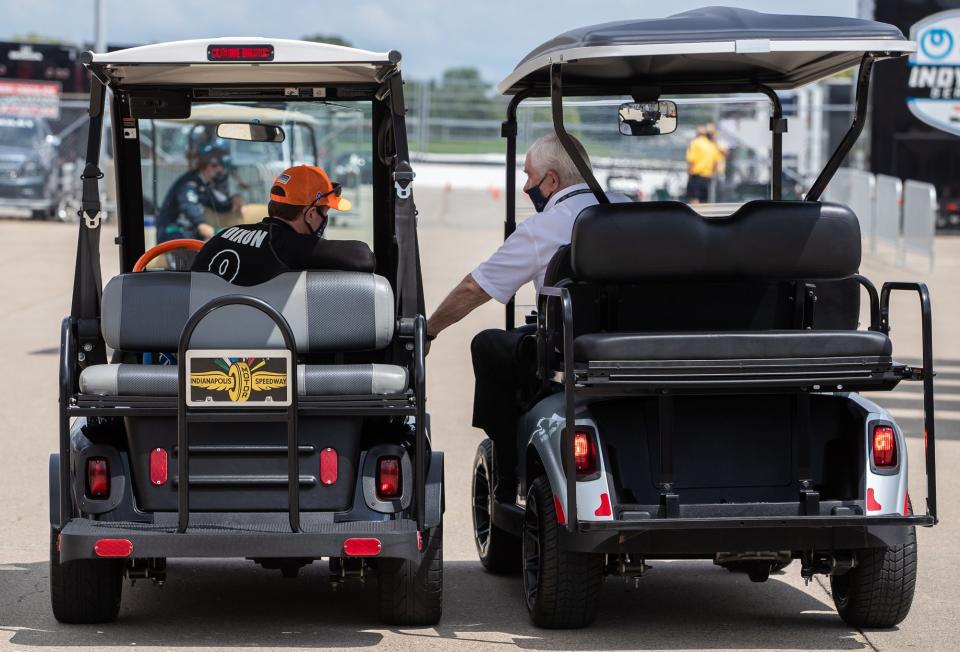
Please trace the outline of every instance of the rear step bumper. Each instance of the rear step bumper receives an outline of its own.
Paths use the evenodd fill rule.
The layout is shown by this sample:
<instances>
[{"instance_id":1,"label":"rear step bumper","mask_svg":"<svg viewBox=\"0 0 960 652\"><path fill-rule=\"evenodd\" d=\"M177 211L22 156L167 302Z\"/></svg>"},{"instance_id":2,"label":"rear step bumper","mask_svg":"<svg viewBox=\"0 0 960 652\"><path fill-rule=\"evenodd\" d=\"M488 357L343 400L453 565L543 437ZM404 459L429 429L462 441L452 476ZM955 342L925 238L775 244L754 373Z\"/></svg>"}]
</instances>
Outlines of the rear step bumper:
<instances>
[{"instance_id":1,"label":"rear step bumper","mask_svg":"<svg viewBox=\"0 0 960 652\"><path fill-rule=\"evenodd\" d=\"M560 531L563 548L583 552L628 553L656 555L707 555L719 552L751 550L845 550L896 545L905 542L909 526L933 526L934 518L925 515L909 516L887 516L751 517L621 520L579 523L575 532Z\"/></svg>"},{"instance_id":2,"label":"rear step bumper","mask_svg":"<svg viewBox=\"0 0 960 652\"><path fill-rule=\"evenodd\" d=\"M380 552L371 557L417 559L420 539L415 520L333 522L328 515L301 513L301 533L290 532L286 512L263 514L191 514L191 527L184 533L176 533L176 514L156 514L157 523L95 521L84 518L73 518L61 531L59 545L61 561L99 558L94 550L99 540L128 540L132 546L131 558L171 558L196 557L219 558L312 558L345 556L344 545L348 539L375 539L380 542Z\"/></svg>"}]
</instances>

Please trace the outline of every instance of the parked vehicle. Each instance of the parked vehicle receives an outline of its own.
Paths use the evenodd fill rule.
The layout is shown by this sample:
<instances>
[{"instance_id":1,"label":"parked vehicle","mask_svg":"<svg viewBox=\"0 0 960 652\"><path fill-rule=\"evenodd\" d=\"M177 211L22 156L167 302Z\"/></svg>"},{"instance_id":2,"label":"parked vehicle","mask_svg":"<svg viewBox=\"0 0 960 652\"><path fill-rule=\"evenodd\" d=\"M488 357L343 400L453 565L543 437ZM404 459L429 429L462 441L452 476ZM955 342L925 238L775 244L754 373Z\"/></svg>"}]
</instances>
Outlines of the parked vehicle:
<instances>
[{"instance_id":1,"label":"parked vehicle","mask_svg":"<svg viewBox=\"0 0 960 652\"><path fill-rule=\"evenodd\" d=\"M379 585L379 613L385 623L426 626L440 619L442 598L443 454L431 446L425 402L425 320L398 54L295 41L252 38L199 40L157 44L83 57L94 79L90 107L91 122L72 309L62 324L60 382L60 447L50 458L50 566L52 613L63 623L111 622L118 614L124 578L166 579L166 559L186 557L246 558L293 577L306 564L329 558L332 580L375 574ZM250 154L261 145L263 166L275 163L270 145L285 141L302 121L291 116L331 111L328 101L367 108L374 175L368 243L376 254L377 272L291 271L255 287L234 287L212 273L154 270L147 263L170 252L171 242L145 247L144 172L155 169L144 131L150 121L187 120L209 101L242 107L243 117L217 125L217 136L240 140ZM109 87L113 122L121 273L100 289L99 135ZM176 246L195 249L202 243L181 239Z\"/></svg>"},{"instance_id":2,"label":"parked vehicle","mask_svg":"<svg viewBox=\"0 0 960 652\"><path fill-rule=\"evenodd\" d=\"M599 202L577 216L570 243L550 263L536 313L538 396L521 410L515 474L496 469L493 442L485 440L477 450L473 481L473 531L480 560L492 572L520 571L525 604L534 623L544 627L583 627L593 621L604 575L643 576L650 559L705 558L758 582L797 559L804 579L827 574L838 614L854 627L889 627L904 620L910 610L917 573L916 527L937 523L931 313L925 284L885 282L880 291L860 273L861 239L857 216L847 207L818 200L863 127L873 63L912 52L916 46L892 26L858 19L777 15L714 6L659 19L618 22L572 30L533 50L498 87L511 97L503 130L507 140L507 235L515 225L517 108L525 99L550 96L555 133ZM660 102L660 113L684 122L670 95L758 93L770 98L772 151L770 198L733 206L689 206L675 200L611 204L564 127L563 96L627 96L628 104ZM787 127L777 93L858 66L855 120L803 200L782 200L782 136ZM925 506L908 494L906 435L889 412L856 392L894 389L901 382L923 382L927 493ZM923 326L922 366L897 362L892 353L890 295L898 290L918 293ZM858 330L861 290L870 298L868 329ZM673 127L657 124L643 131L664 133ZM512 301L507 310L507 328L514 328ZM519 483L505 490L502 484L512 474Z\"/></svg>"},{"instance_id":3,"label":"parked vehicle","mask_svg":"<svg viewBox=\"0 0 960 652\"><path fill-rule=\"evenodd\" d=\"M46 120L37 118L0 115L0 215L43 218L54 217L59 203L57 166L58 138L52 134Z\"/></svg>"}]
</instances>

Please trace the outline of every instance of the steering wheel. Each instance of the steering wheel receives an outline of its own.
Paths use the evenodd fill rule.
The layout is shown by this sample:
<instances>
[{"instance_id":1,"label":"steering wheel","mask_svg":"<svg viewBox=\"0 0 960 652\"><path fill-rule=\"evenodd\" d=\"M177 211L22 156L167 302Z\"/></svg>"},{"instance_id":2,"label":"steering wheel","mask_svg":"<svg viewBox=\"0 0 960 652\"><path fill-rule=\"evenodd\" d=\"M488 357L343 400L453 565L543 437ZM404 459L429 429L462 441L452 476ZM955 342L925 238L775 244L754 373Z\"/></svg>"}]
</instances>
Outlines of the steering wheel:
<instances>
[{"instance_id":1,"label":"steering wheel","mask_svg":"<svg viewBox=\"0 0 960 652\"><path fill-rule=\"evenodd\" d=\"M183 238L171 240L161 243L152 247L139 257L134 266L132 272L142 272L151 261L162 254L178 249L186 249L194 251L199 251L203 246L204 242L200 240Z\"/></svg>"}]
</instances>

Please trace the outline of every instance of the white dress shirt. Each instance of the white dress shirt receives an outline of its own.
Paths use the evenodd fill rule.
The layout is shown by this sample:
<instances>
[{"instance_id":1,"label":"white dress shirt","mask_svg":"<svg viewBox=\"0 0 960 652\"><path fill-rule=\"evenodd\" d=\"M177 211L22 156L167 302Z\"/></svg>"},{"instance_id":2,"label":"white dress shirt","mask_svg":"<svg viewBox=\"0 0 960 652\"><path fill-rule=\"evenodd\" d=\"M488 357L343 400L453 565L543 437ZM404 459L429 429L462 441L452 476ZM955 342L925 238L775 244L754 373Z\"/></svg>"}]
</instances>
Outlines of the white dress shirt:
<instances>
[{"instance_id":1,"label":"white dress shirt","mask_svg":"<svg viewBox=\"0 0 960 652\"><path fill-rule=\"evenodd\" d=\"M554 193L550 198L544 210L531 216L519 224L516 229L492 255L470 274L482 289L494 299L504 304L525 284L532 281L538 294L543 285L546 269L550 260L559 248L570 243L574 221L584 208L598 203L585 182L570 186ZM632 201L628 197L619 193L606 193L612 204Z\"/></svg>"}]
</instances>

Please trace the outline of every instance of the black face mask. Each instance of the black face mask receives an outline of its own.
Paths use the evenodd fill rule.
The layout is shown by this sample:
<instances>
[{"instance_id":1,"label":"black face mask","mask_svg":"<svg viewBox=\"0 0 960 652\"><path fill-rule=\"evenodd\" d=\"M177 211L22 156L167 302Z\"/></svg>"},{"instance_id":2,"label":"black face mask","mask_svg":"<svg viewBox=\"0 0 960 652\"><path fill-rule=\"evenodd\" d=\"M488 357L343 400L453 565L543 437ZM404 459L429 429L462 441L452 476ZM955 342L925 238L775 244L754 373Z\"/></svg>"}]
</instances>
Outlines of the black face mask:
<instances>
[{"instance_id":1,"label":"black face mask","mask_svg":"<svg viewBox=\"0 0 960 652\"><path fill-rule=\"evenodd\" d=\"M319 238L323 238L325 228L327 224L328 218L323 218L323 219L319 226L313 229L313 234ZM319 212L319 209L317 209L318 214L323 217L322 213Z\"/></svg>"},{"instance_id":2,"label":"black face mask","mask_svg":"<svg viewBox=\"0 0 960 652\"><path fill-rule=\"evenodd\" d=\"M534 207L537 212L543 212L549 200L549 196L544 196L540 188L540 186L545 179L545 175L538 184L525 192L529 197Z\"/></svg>"}]
</instances>

